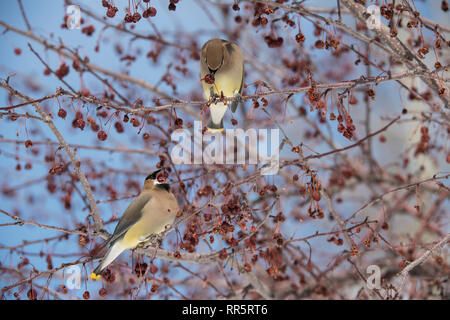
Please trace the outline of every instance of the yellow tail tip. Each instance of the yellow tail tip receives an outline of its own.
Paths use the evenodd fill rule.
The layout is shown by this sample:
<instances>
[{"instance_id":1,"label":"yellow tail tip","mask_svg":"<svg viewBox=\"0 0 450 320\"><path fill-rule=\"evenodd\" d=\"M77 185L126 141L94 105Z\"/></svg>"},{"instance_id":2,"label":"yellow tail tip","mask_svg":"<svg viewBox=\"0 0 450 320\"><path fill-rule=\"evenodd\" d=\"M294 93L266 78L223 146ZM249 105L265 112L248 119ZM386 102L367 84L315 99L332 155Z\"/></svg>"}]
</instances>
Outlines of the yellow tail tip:
<instances>
[{"instance_id":1,"label":"yellow tail tip","mask_svg":"<svg viewBox=\"0 0 450 320\"><path fill-rule=\"evenodd\" d=\"M102 276L100 275L96 275L96 274L92 272L90 275L90 276L93 280L97 280Z\"/></svg>"},{"instance_id":2,"label":"yellow tail tip","mask_svg":"<svg viewBox=\"0 0 450 320\"><path fill-rule=\"evenodd\" d=\"M224 128L216 129L207 127L208 131L212 133L221 132L225 131L224 130Z\"/></svg>"}]
</instances>

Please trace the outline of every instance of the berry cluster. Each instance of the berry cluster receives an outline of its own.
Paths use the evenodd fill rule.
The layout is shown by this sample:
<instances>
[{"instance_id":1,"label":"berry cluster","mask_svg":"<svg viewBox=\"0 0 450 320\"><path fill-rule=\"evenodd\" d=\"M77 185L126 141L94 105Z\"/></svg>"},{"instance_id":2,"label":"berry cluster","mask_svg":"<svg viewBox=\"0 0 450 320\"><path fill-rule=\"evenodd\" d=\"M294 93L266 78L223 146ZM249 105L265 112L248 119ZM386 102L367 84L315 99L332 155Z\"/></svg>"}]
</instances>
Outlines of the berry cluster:
<instances>
[{"instance_id":1,"label":"berry cluster","mask_svg":"<svg viewBox=\"0 0 450 320\"><path fill-rule=\"evenodd\" d=\"M338 128L337 127L338 132L343 133L343 136L347 138L347 139L351 139L356 128L355 127L353 123L353 121L350 115L347 115L346 118L346 123L345 127L343 123L343 119L342 115L338 115L337 119L339 123Z\"/></svg>"}]
</instances>

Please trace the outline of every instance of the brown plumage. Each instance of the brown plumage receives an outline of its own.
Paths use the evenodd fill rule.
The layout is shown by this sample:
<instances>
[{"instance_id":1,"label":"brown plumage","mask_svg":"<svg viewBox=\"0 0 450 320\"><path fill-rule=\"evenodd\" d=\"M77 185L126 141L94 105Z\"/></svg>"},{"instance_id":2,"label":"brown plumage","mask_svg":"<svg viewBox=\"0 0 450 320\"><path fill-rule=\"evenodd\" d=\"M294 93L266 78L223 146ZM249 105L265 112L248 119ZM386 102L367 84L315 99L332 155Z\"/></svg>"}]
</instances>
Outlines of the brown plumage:
<instances>
[{"instance_id":1,"label":"brown plumage","mask_svg":"<svg viewBox=\"0 0 450 320\"><path fill-rule=\"evenodd\" d=\"M208 75L214 77L214 83L208 83L204 80L202 83L205 96L208 100L212 97L219 97L223 94L224 97L235 97L241 94L243 85L244 61L242 53L237 44L223 39L211 39L202 46L200 64L201 76L203 79ZM210 106L210 118L207 127L211 130L223 130L223 125L222 120L227 109L227 105L219 101L215 101ZM239 103L238 101L231 102L231 111L234 113Z\"/></svg>"},{"instance_id":2,"label":"brown plumage","mask_svg":"<svg viewBox=\"0 0 450 320\"><path fill-rule=\"evenodd\" d=\"M161 233L166 227L171 225L175 219L179 209L177 201L165 179L158 177L159 169L148 176L145 181L143 189L136 199L129 205L120 219L112 235L102 246L109 245L109 249L98 266L91 274L91 278L98 279L101 274L106 267L125 250L134 248L138 245L149 240L151 236Z\"/></svg>"}]
</instances>

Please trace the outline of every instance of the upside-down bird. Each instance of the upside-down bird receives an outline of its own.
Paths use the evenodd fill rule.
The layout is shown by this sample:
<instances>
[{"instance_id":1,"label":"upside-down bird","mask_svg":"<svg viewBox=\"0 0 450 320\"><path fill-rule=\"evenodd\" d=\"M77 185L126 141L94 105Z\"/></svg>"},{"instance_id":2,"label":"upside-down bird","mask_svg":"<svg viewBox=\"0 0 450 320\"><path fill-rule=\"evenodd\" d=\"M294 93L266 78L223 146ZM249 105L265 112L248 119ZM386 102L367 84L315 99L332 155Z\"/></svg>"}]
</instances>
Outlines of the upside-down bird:
<instances>
[{"instance_id":1,"label":"upside-down bird","mask_svg":"<svg viewBox=\"0 0 450 320\"><path fill-rule=\"evenodd\" d=\"M206 127L211 131L223 131L223 118L229 104L218 100L223 96L227 98L233 97L237 98L231 103L231 111L234 113L240 101L243 84L244 66L244 61L242 53L238 45L232 42L221 39L211 39L202 46L200 66L204 94L207 99L214 98L210 106L210 118Z\"/></svg>"}]
</instances>

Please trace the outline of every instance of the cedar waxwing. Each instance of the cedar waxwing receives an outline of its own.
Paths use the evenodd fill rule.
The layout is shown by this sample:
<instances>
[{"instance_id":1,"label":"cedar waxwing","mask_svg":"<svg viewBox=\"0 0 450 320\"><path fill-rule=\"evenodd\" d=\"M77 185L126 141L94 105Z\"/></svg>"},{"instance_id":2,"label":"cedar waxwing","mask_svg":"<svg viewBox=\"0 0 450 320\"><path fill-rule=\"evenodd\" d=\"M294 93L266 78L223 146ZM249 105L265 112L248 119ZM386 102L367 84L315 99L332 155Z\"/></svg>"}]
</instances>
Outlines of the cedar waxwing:
<instances>
[{"instance_id":1,"label":"cedar waxwing","mask_svg":"<svg viewBox=\"0 0 450 320\"><path fill-rule=\"evenodd\" d=\"M134 248L138 245L150 239L155 235L164 231L166 227L171 226L175 219L179 210L177 201L163 175L157 175L162 170L157 170L146 177L144 184L143 189L136 199L128 206L118 223L112 235L102 246L110 245L108 250L98 266L94 270L91 274L91 278L98 279L105 268L125 250Z\"/></svg>"},{"instance_id":2,"label":"cedar waxwing","mask_svg":"<svg viewBox=\"0 0 450 320\"><path fill-rule=\"evenodd\" d=\"M206 99L215 98L220 98L222 93L226 98L234 97L239 98L242 91L243 84L244 62L243 56L241 50L235 43L220 39L211 39L203 45L201 52L201 58L200 65L203 88ZM210 118L206 127L212 131L223 131L223 118L228 106L220 101L214 101L210 106ZM234 113L240 101L236 100L231 103L231 110ZM208 74L210 78L214 78L214 83L209 83L204 79Z\"/></svg>"}]
</instances>

